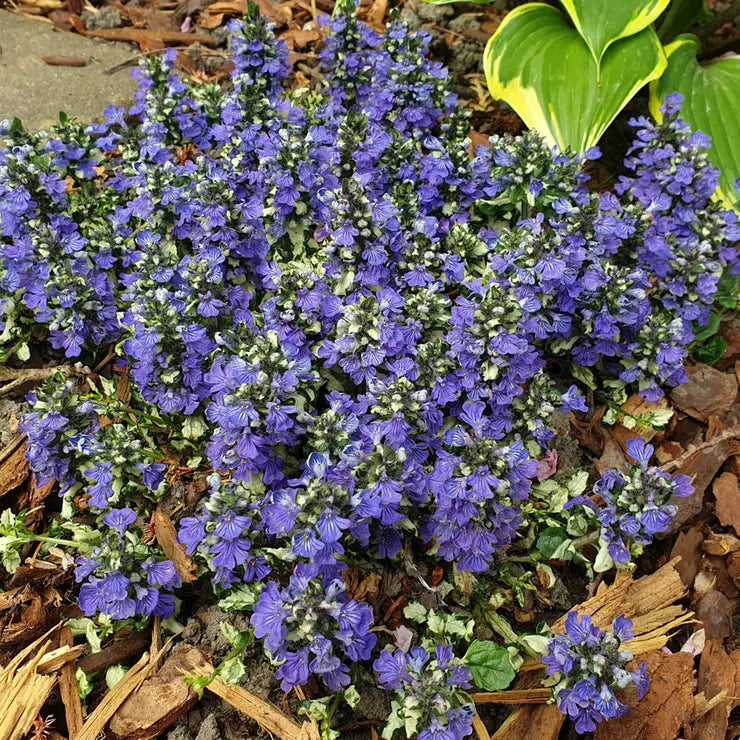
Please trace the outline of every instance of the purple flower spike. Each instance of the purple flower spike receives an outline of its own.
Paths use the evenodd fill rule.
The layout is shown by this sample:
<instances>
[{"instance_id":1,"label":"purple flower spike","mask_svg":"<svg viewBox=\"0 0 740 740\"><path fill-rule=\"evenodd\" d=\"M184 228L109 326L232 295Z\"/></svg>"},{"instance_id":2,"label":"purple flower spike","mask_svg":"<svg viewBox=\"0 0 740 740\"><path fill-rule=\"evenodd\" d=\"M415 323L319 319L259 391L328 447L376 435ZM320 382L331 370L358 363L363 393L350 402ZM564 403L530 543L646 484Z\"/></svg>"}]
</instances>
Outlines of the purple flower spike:
<instances>
[{"instance_id":1,"label":"purple flower spike","mask_svg":"<svg viewBox=\"0 0 740 740\"><path fill-rule=\"evenodd\" d=\"M632 658L631 652L623 647L621 643L634 637L632 621L622 614L614 619L611 631L603 630L593 624L590 617L573 611L566 616L565 633L557 635L551 639L547 655L542 659L549 675L560 675L560 682L553 688L559 709L574 721L577 733L593 732L599 722L617 717L627 711L627 706L618 699L615 691L622 690L631 684L637 685L639 698L643 697L649 685L646 663L642 663L638 670L629 673L624 667Z\"/></svg>"},{"instance_id":2,"label":"purple flower spike","mask_svg":"<svg viewBox=\"0 0 740 740\"><path fill-rule=\"evenodd\" d=\"M472 687L472 676L469 669L456 658L450 645L440 642L431 653L421 646L414 647L407 653L399 649L384 649L373 665L380 687L393 693L394 720L407 729L414 726L419 738L460 740L471 735L475 711L465 691ZM406 715L406 707L411 707L410 711Z\"/></svg>"}]
</instances>

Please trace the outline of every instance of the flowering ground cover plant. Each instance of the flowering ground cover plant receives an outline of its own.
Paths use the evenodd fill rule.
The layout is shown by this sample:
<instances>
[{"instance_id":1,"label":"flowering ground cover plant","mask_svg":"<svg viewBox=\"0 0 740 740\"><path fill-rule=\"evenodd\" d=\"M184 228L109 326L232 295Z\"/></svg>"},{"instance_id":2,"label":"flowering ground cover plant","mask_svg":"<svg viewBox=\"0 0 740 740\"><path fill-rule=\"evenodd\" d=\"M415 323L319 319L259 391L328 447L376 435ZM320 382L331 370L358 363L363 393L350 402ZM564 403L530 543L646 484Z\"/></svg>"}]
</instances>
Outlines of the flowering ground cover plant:
<instances>
[{"instance_id":1,"label":"flowering ground cover plant","mask_svg":"<svg viewBox=\"0 0 740 740\"><path fill-rule=\"evenodd\" d=\"M321 58L326 81L314 89L290 89L286 49L255 10L231 25L234 67L230 87L194 86L175 72L172 53L141 64L137 100L131 110L108 108L106 122L85 128L65 119L47 135L26 132L18 122L3 124L0 157L0 341L5 358L27 359L33 342L45 337L55 351L92 366L100 343L114 343L118 362L111 378L53 378L28 398L33 408L23 420L30 465L40 483L58 480L66 519L82 504L104 524L98 537L76 541L80 608L115 619L178 615L181 576L145 535L146 520L177 472L208 479L206 494L179 522L179 540L223 603L245 608L285 691L312 683L351 700L354 684L374 681L394 695L384 738L401 729L424 740L469 737L475 710L465 690L494 680L466 664L462 647L471 636L393 647L377 626L378 614L348 591L345 574L423 557L456 578L485 573L512 579L505 553L543 510L524 511L562 412L587 412L586 397L619 405L634 391L653 401L686 378L684 363L697 326L707 323L722 273L737 271L737 216L711 201L719 173L708 164L705 138L681 123L678 98L669 99L662 124L635 120L636 138L614 191L589 190L586 158L548 148L537 134L499 138L471 153L466 113L457 105L444 69L428 57L429 37L392 20L382 35L358 22L353 4L343 3L330 22ZM626 673L628 620L615 621L613 635L569 616L567 636L552 639L545 665L562 675L557 704L584 729L623 710L615 693L634 681L644 689L644 672ZM585 525L601 536L615 562L629 562L629 543L645 544L666 527L675 511L669 497L691 493L688 481L650 467L651 447L635 440L628 449L637 466L604 474L590 497L571 500L597 512ZM20 520L7 517L0 529L4 562L17 564L18 548L35 537ZM509 666L517 659L493 643L484 649Z\"/></svg>"}]
</instances>

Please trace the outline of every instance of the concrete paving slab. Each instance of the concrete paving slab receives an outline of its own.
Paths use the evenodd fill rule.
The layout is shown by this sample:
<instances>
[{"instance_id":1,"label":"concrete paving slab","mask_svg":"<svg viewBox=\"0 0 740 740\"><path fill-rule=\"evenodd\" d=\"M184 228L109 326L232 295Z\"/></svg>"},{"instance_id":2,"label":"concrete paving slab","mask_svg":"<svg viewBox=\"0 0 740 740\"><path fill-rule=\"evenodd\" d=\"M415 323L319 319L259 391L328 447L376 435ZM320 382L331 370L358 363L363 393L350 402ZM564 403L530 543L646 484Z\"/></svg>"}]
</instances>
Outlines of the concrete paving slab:
<instances>
[{"instance_id":1,"label":"concrete paving slab","mask_svg":"<svg viewBox=\"0 0 740 740\"><path fill-rule=\"evenodd\" d=\"M5 11L0 10L0 119L19 117L28 129L44 129L57 122L60 110L85 123L101 119L103 110L108 104L127 105L132 102L135 83L130 77L130 68L125 68L107 76L104 71L136 55L136 48L127 44L105 42L58 30L42 22ZM80 57L86 61L85 67L68 67L50 66L42 61L42 56L61 56Z\"/></svg>"}]
</instances>

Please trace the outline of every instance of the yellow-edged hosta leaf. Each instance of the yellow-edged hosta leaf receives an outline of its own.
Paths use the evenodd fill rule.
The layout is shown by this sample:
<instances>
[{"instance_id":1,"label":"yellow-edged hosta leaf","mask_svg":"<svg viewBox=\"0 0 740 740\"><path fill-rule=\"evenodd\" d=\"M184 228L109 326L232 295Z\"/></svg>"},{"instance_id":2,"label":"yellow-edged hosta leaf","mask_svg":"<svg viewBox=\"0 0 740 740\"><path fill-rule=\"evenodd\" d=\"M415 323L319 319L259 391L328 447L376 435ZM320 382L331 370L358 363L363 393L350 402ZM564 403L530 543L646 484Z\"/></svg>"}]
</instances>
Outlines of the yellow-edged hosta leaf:
<instances>
[{"instance_id":1,"label":"yellow-edged hosta leaf","mask_svg":"<svg viewBox=\"0 0 740 740\"><path fill-rule=\"evenodd\" d=\"M610 45L618 40L636 34L645 29L658 18L668 5L669 0L561 0L562 3L580 34L589 46L598 68L605 52Z\"/></svg>"},{"instance_id":2,"label":"yellow-edged hosta leaf","mask_svg":"<svg viewBox=\"0 0 740 740\"><path fill-rule=\"evenodd\" d=\"M666 65L665 56L652 27L611 44L602 58L600 83L597 79L596 62L587 44L561 11L541 3L529 3L509 13L486 45L484 67L491 95L509 103L529 127L537 130L552 144L582 152L595 145L618 113L642 86L661 75Z\"/></svg>"},{"instance_id":3,"label":"yellow-edged hosta leaf","mask_svg":"<svg viewBox=\"0 0 740 740\"><path fill-rule=\"evenodd\" d=\"M735 182L740 176L740 55L727 56L699 65L696 55L700 48L700 41L694 35L684 34L666 47L667 67L662 77L650 85L650 109L657 120L661 118L660 107L668 94L679 92L684 98L680 116L696 130L700 130L713 138L709 155L711 162L720 169L721 175L718 195L727 205L740 210L740 197L735 189Z\"/></svg>"}]
</instances>

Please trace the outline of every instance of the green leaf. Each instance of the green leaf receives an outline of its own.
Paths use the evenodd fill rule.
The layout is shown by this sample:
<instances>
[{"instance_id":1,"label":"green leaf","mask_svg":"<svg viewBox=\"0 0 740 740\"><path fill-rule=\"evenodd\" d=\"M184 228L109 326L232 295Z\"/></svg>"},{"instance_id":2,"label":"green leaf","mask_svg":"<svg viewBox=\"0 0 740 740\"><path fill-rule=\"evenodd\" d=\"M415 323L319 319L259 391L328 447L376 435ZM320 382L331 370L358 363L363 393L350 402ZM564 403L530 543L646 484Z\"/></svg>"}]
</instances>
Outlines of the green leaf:
<instances>
[{"instance_id":1,"label":"green leaf","mask_svg":"<svg viewBox=\"0 0 740 740\"><path fill-rule=\"evenodd\" d=\"M668 43L680 34L690 29L694 24L704 22L711 18L712 14L707 7L705 0L672 0L658 30L658 35L662 43Z\"/></svg>"},{"instance_id":2,"label":"green leaf","mask_svg":"<svg viewBox=\"0 0 740 740\"><path fill-rule=\"evenodd\" d=\"M654 31L648 27L638 33L612 43L602 57L599 84L596 63L588 45L559 10L541 3L527 3L508 14L488 43L484 55L484 68L491 95L509 103L529 127L538 130L551 145L583 152L596 144L616 116L641 87L661 75L666 65L665 55Z\"/></svg>"},{"instance_id":3,"label":"green leaf","mask_svg":"<svg viewBox=\"0 0 740 740\"><path fill-rule=\"evenodd\" d=\"M236 656L233 656L224 660L219 666L217 670L218 676L227 683L232 684L237 684L240 680L247 672L246 667L240 658Z\"/></svg>"},{"instance_id":4,"label":"green leaf","mask_svg":"<svg viewBox=\"0 0 740 740\"><path fill-rule=\"evenodd\" d=\"M110 690L125 676L129 669L121 664L117 664L109 667L106 671L105 678L106 684Z\"/></svg>"},{"instance_id":5,"label":"green leaf","mask_svg":"<svg viewBox=\"0 0 740 740\"><path fill-rule=\"evenodd\" d=\"M704 326L695 331L694 336L694 341L699 342L703 341L715 335L719 329L721 318L720 314L714 311L710 316L709 322Z\"/></svg>"},{"instance_id":6,"label":"green leaf","mask_svg":"<svg viewBox=\"0 0 740 740\"><path fill-rule=\"evenodd\" d=\"M613 560L609 554L608 549L608 543L602 539L599 542L599 548L594 563L594 571L598 573L605 572L611 570L615 565Z\"/></svg>"},{"instance_id":7,"label":"green leaf","mask_svg":"<svg viewBox=\"0 0 740 740\"><path fill-rule=\"evenodd\" d=\"M720 279L715 297L715 302L725 308L734 310L740 302L740 276L736 275L732 275L729 269L725 269Z\"/></svg>"},{"instance_id":8,"label":"green leaf","mask_svg":"<svg viewBox=\"0 0 740 740\"><path fill-rule=\"evenodd\" d=\"M75 675L78 688L78 693L83 702L87 696L91 693L93 686L86 673L83 669L78 667Z\"/></svg>"},{"instance_id":9,"label":"green leaf","mask_svg":"<svg viewBox=\"0 0 740 740\"><path fill-rule=\"evenodd\" d=\"M536 548L545 559L551 559L560 548L563 543L568 541L570 538L565 529L558 527L548 527L539 536L536 543Z\"/></svg>"},{"instance_id":10,"label":"green leaf","mask_svg":"<svg viewBox=\"0 0 740 740\"><path fill-rule=\"evenodd\" d=\"M490 641L483 641L475 640L468 649L463 660L470 670L476 685L486 691L495 691L507 688L515 678L516 673L511 663L509 653L506 648L501 647Z\"/></svg>"},{"instance_id":11,"label":"green leaf","mask_svg":"<svg viewBox=\"0 0 740 740\"><path fill-rule=\"evenodd\" d=\"M660 107L667 96L675 91L684 96L680 117L690 124L694 130L699 130L712 137L712 145L708 155L712 164L720 169L720 180L717 195L727 206L740 209L740 196L735 189L735 182L740 176L740 69L740 55L726 56L700 65L696 57L701 47L699 39L689 34L683 34L666 47L667 67L662 77L650 84L650 111L659 122L662 118Z\"/></svg>"},{"instance_id":12,"label":"green leaf","mask_svg":"<svg viewBox=\"0 0 740 740\"><path fill-rule=\"evenodd\" d=\"M694 357L701 362L708 365L713 365L723 357L727 348L727 343L722 337L716 336L697 348L693 352Z\"/></svg>"},{"instance_id":13,"label":"green leaf","mask_svg":"<svg viewBox=\"0 0 740 740\"><path fill-rule=\"evenodd\" d=\"M634 35L645 29L659 17L668 5L669 0L598 0L561 0L562 3L582 38L586 41L598 68L605 53L609 46L620 39Z\"/></svg>"}]
</instances>

